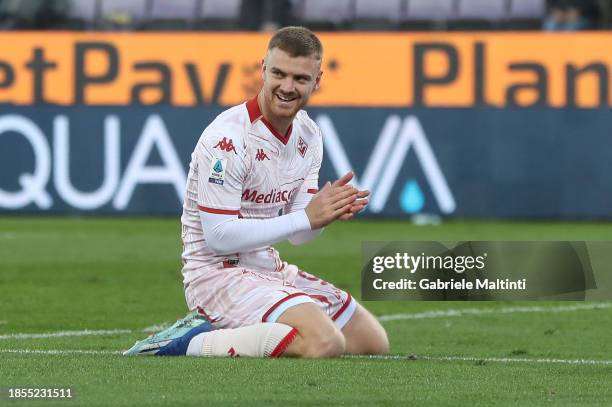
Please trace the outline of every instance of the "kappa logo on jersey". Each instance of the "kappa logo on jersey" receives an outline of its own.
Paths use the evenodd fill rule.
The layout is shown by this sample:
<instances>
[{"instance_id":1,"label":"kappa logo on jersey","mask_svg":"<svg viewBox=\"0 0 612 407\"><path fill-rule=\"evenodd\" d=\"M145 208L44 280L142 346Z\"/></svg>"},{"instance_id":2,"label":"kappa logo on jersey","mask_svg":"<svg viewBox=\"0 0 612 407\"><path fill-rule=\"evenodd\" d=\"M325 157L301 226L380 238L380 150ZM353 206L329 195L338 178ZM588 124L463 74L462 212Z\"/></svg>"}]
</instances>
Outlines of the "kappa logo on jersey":
<instances>
[{"instance_id":1,"label":"kappa logo on jersey","mask_svg":"<svg viewBox=\"0 0 612 407\"><path fill-rule=\"evenodd\" d=\"M303 137L299 137L298 142L297 149L299 153L302 157L304 157L307 150L308 146L302 138Z\"/></svg>"},{"instance_id":2,"label":"kappa logo on jersey","mask_svg":"<svg viewBox=\"0 0 612 407\"><path fill-rule=\"evenodd\" d=\"M209 182L219 185L224 185L224 178L226 170L226 160L224 159L216 158L211 161L211 165L209 177Z\"/></svg>"},{"instance_id":3,"label":"kappa logo on jersey","mask_svg":"<svg viewBox=\"0 0 612 407\"><path fill-rule=\"evenodd\" d=\"M231 357L238 357L240 356L233 347L229 347L231 348L227 351L227 354Z\"/></svg>"},{"instance_id":4,"label":"kappa logo on jersey","mask_svg":"<svg viewBox=\"0 0 612 407\"><path fill-rule=\"evenodd\" d=\"M270 160L263 149L258 149L255 158L258 161L262 161L265 159Z\"/></svg>"},{"instance_id":5,"label":"kappa logo on jersey","mask_svg":"<svg viewBox=\"0 0 612 407\"><path fill-rule=\"evenodd\" d=\"M224 151L231 152L233 151L236 155L237 153L235 147L234 147L232 139L229 139L229 142L226 137L224 137L212 148L218 148Z\"/></svg>"}]
</instances>

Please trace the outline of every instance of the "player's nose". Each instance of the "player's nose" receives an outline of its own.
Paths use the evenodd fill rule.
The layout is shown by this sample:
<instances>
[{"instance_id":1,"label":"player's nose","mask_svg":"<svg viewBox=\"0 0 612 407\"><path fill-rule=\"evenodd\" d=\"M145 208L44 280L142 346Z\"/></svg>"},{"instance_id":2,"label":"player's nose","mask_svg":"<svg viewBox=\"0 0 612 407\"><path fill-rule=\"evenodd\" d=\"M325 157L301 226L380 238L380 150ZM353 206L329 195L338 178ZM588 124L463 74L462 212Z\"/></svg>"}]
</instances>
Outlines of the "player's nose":
<instances>
[{"instance_id":1,"label":"player's nose","mask_svg":"<svg viewBox=\"0 0 612 407\"><path fill-rule=\"evenodd\" d=\"M295 90L295 81L292 79L294 78L286 77L281 81L280 88L280 89L283 93L288 94L293 93Z\"/></svg>"}]
</instances>

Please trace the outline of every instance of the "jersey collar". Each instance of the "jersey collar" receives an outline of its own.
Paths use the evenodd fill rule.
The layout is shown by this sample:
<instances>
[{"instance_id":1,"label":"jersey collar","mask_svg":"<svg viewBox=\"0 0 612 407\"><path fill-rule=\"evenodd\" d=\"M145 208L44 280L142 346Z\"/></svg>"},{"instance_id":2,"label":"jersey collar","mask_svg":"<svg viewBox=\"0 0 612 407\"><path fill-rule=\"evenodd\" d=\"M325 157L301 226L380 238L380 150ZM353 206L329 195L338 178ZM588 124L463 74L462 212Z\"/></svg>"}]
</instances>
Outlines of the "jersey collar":
<instances>
[{"instance_id":1,"label":"jersey collar","mask_svg":"<svg viewBox=\"0 0 612 407\"><path fill-rule=\"evenodd\" d=\"M287 144L291 135L292 129L292 123L289 127L285 135L283 135L277 131L267 119L263 115L257 101L257 96L246 102L246 105L251 123L253 123L259 119L261 119L264 124L276 138L280 141L285 145Z\"/></svg>"}]
</instances>

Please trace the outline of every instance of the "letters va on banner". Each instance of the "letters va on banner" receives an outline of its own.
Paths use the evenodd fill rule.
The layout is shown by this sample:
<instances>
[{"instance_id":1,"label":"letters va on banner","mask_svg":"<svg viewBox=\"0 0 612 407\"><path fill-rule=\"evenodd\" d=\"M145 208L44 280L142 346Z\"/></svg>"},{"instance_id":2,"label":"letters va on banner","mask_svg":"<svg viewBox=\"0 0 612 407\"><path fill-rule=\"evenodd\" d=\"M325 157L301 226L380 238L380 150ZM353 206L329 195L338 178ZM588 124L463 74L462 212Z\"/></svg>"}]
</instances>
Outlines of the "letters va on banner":
<instances>
[{"instance_id":1,"label":"letters va on banner","mask_svg":"<svg viewBox=\"0 0 612 407\"><path fill-rule=\"evenodd\" d=\"M391 115L387 119L372 153L366 165L365 171L360 178L355 177L353 183L360 189L367 189L373 192L368 210L373 213L379 213L383 211L393 187L396 183L399 172L405 160L411 146L413 146L416 156L440 209L443 214L452 214L455 210L456 204L452 193L419 121L415 116L409 116L402 120L398 115ZM349 171L355 172L346 154L330 117L323 114L316 119L324 135L325 151L330 159L336 173L339 177Z\"/></svg>"}]
</instances>

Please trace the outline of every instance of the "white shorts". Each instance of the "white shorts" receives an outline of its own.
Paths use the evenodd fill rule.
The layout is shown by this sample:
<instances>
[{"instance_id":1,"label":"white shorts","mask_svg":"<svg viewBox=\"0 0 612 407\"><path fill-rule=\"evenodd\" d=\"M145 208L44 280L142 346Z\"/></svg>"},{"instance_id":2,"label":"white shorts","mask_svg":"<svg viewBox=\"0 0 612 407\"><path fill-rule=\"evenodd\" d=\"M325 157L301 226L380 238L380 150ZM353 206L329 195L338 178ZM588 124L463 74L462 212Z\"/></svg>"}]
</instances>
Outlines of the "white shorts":
<instances>
[{"instance_id":1,"label":"white shorts","mask_svg":"<svg viewBox=\"0 0 612 407\"><path fill-rule=\"evenodd\" d=\"M203 268L200 276L189 284L185 289L186 302L190 310L199 309L216 328L234 328L251 325L262 322L275 322L288 308L305 303L315 303L333 320L338 328L342 329L352 316L357 306L356 301L346 292L335 287L331 284L301 270L296 266L284 263L280 271L255 271L239 267L224 268L223 266Z\"/></svg>"}]
</instances>

